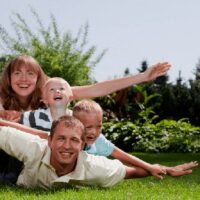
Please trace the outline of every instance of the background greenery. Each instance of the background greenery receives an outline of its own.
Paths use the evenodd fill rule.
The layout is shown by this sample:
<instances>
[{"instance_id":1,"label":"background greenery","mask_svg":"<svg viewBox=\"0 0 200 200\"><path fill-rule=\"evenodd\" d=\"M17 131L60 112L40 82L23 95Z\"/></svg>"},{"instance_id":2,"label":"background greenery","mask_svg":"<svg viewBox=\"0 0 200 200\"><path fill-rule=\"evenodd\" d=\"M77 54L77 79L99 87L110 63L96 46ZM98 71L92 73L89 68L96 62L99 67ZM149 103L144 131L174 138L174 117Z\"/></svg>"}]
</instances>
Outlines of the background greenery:
<instances>
[{"instance_id":1,"label":"background greenery","mask_svg":"<svg viewBox=\"0 0 200 200\"><path fill-rule=\"evenodd\" d=\"M35 58L40 64L47 75L51 77L56 76L62 77L66 79L71 85L81 85L89 83L92 81L90 77L91 70L100 60L106 51L102 51L99 55L94 55L97 47L88 44L88 24L80 28L76 36L72 36L70 31L62 33L59 29L54 16L52 14L50 17L50 21L46 28L44 25L38 14L34 9L30 9L31 13L37 24L37 30L35 31L31 30L31 28L24 18L18 13L13 13L13 18L11 21L11 23L15 33L14 36L11 36L4 27L0 26L0 43L2 50L4 50L5 54L1 55L0 64L0 70L2 70L6 64L12 58L18 55L23 54L27 54Z\"/></svg>"},{"instance_id":2,"label":"background greenery","mask_svg":"<svg viewBox=\"0 0 200 200\"><path fill-rule=\"evenodd\" d=\"M180 74L175 83L169 83L166 75L152 82L134 86L107 96L96 99L101 105L105 111L105 121L103 129L103 133L118 146L129 152L135 151L152 152L154 154L146 153L137 153L136 156L151 163L158 163L170 166L193 160L199 160L199 154L183 153L184 152L200 152L200 146L199 138L200 130L200 122L199 118L200 104L200 63L194 69L195 79L188 82L183 82ZM89 25L82 26L75 37L69 32L63 33L59 29L53 14L50 18L49 26L45 27L37 12L31 9L31 13L38 24L38 28L34 32L24 18L18 13L14 13L11 23L15 33L12 37L4 27L0 26L0 46L4 53L0 55L0 71L2 71L6 64L14 57L21 54L27 54L33 56L40 64L48 76L59 76L64 78L72 85L82 85L96 82L90 78L92 70L102 58L105 51L96 56L96 46L89 45L88 38ZM0 199L4 200L27 199L37 200L52 199L115 199L149 199L158 200L199 199L200 188L199 183L200 170L196 169L193 174L177 178L166 177L163 181L159 181L152 177L134 180L126 180L109 189L91 188L83 188L79 189L71 188L56 190L45 191L40 189L25 189L17 187L7 186L0 186ZM142 72L149 66L145 60L137 71ZM182 154L162 153L157 154L157 152L182 152ZM125 69L124 76L130 75L129 69Z\"/></svg>"},{"instance_id":3,"label":"background greenery","mask_svg":"<svg viewBox=\"0 0 200 200\"><path fill-rule=\"evenodd\" d=\"M200 100L200 61L194 69L195 79L184 83L180 73L176 83L168 83L168 76L163 76L151 82L130 87L107 96L95 99L101 105L104 110L105 122L103 132L106 136L118 146L127 151L158 152L200 152L200 146L199 136L200 132ZM96 47L93 45L89 45L88 38L88 32L89 28L88 24L80 28L76 36L72 36L70 31L63 33L58 27L55 17L51 14L49 24L45 27L38 14L34 9L30 9L31 14L37 23L37 28L33 31L31 27L19 13L14 13L11 22L13 28L15 32L14 36L11 36L4 27L0 26L0 45L5 54L0 54L0 72L13 57L22 54L27 54L33 56L40 64L49 77L58 76L65 78L71 85L82 85L96 82L91 77L92 70L102 58L106 51L102 51L99 55L96 55ZM145 71L148 67L147 61L143 61L138 69L139 73ZM128 67L124 72L124 76L130 75Z\"/></svg>"},{"instance_id":4,"label":"background greenery","mask_svg":"<svg viewBox=\"0 0 200 200\"><path fill-rule=\"evenodd\" d=\"M118 147L126 151L130 152L134 151L141 152L183 152L200 152L200 127L196 127L191 125L191 124L181 120L177 121L171 120L163 120L155 124L146 123L140 124L135 123L128 121L116 121L108 122L104 123L103 130L104 135L110 140Z\"/></svg>"}]
</instances>

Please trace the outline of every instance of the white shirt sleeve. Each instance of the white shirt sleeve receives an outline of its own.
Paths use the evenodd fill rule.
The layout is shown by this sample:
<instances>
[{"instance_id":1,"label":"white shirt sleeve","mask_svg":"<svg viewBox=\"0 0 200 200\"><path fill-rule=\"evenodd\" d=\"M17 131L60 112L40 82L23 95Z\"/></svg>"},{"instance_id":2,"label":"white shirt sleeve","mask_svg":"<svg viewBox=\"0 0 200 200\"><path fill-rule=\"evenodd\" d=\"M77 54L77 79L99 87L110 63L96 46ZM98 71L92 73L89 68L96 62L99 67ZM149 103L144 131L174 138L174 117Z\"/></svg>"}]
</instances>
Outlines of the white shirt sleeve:
<instances>
[{"instance_id":1,"label":"white shirt sleeve","mask_svg":"<svg viewBox=\"0 0 200 200\"><path fill-rule=\"evenodd\" d=\"M17 158L19 160L24 162L34 160L37 155L43 150L47 141L42 139L37 136L29 134L11 127L0 127L0 148L10 155Z\"/></svg>"},{"instance_id":2,"label":"white shirt sleeve","mask_svg":"<svg viewBox=\"0 0 200 200\"><path fill-rule=\"evenodd\" d=\"M125 178L126 170L124 165L118 160L112 160L107 158L103 156L87 155L85 152L85 156L82 152L83 155L82 164L85 164L85 170L86 180L82 181L86 183L86 184L93 185L97 185L103 187L110 187L116 184Z\"/></svg>"}]
</instances>

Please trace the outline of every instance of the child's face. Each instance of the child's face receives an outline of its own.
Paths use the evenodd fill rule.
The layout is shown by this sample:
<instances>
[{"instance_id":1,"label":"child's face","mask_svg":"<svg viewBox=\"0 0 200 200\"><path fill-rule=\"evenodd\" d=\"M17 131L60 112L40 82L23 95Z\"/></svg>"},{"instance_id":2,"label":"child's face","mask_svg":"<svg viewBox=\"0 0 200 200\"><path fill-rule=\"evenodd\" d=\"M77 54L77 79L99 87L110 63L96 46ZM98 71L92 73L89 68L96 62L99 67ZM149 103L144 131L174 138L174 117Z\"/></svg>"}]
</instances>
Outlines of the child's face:
<instances>
[{"instance_id":1,"label":"child's face","mask_svg":"<svg viewBox=\"0 0 200 200\"><path fill-rule=\"evenodd\" d=\"M92 113L80 112L78 117L79 119L83 124L85 128L85 140L86 144L93 144L99 135L100 135L102 126L102 114L100 113Z\"/></svg>"},{"instance_id":2,"label":"child's face","mask_svg":"<svg viewBox=\"0 0 200 200\"><path fill-rule=\"evenodd\" d=\"M58 107L59 106L65 106L69 103L72 96L72 92L70 87L65 84L65 82L58 80L51 80L46 86L44 90L44 99L45 103L46 103L50 106Z\"/></svg>"}]
</instances>

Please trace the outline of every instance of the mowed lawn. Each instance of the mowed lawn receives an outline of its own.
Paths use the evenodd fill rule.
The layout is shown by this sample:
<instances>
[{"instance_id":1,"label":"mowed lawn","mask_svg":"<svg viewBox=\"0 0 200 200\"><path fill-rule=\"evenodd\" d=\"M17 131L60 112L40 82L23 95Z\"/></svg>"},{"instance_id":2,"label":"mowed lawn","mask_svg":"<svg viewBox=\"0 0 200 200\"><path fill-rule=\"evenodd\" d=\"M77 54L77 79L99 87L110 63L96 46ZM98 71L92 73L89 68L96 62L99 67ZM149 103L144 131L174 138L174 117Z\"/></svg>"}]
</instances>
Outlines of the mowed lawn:
<instances>
[{"instance_id":1,"label":"mowed lawn","mask_svg":"<svg viewBox=\"0 0 200 200\"><path fill-rule=\"evenodd\" d=\"M143 178L144 179L125 180L115 186L111 188L106 189L98 188L67 188L63 189L51 190L47 191L39 189L25 189L17 187L11 187L0 186L0 200L13 200L17 199L24 200L30 199L35 200L74 200L78 199L87 200L93 199L98 200L113 200L111 199L122 200L136 199L141 200L143 199L148 200L180 200L196 200L200 199L200 168L193 169L193 174L180 177L177 178L165 177L164 180L159 181L153 177ZM196 160L200 162L199 154L146 154L138 153L133 155L135 155L141 158L146 161L153 163L158 163L170 166L193 160Z\"/></svg>"}]
</instances>

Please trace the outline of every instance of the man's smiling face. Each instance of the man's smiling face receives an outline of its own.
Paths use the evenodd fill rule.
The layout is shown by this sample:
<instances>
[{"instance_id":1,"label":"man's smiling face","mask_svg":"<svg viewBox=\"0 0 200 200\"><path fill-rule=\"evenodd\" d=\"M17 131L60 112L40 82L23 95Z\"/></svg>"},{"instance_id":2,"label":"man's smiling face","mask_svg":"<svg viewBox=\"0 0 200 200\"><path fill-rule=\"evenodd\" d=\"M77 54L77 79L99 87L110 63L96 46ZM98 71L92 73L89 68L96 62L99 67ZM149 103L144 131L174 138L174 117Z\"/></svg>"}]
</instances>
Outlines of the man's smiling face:
<instances>
[{"instance_id":1,"label":"man's smiling face","mask_svg":"<svg viewBox=\"0 0 200 200\"><path fill-rule=\"evenodd\" d=\"M54 135L51 137L49 137L49 146L51 150L51 157L50 161L51 165L55 167L55 170L59 165L59 168L73 168L76 164L76 163L79 153L83 148L84 143L82 139L83 135L82 131L78 128L74 127L75 128L65 127L64 122L60 122L56 127L54 131Z\"/></svg>"}]
</instances>

